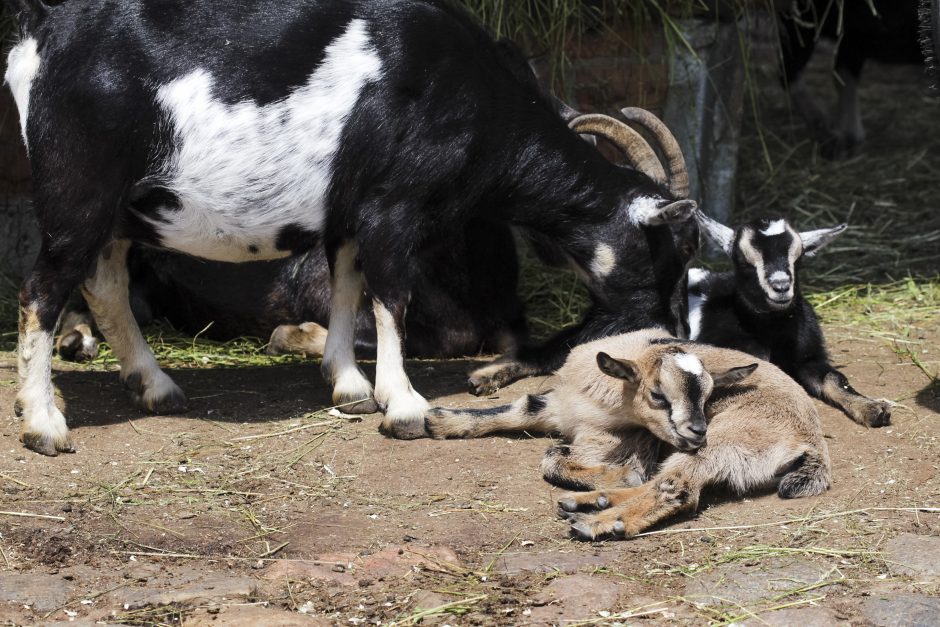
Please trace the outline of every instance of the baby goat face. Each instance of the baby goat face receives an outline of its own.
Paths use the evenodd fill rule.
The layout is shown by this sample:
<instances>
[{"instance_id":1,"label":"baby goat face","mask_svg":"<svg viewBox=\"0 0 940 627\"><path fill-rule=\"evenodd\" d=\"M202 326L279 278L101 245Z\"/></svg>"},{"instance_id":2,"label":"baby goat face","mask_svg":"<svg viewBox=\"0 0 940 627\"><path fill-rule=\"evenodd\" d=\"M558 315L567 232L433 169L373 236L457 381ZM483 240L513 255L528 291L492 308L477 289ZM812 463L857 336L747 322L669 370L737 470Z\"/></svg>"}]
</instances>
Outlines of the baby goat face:
<instances>
[{"instance_id":1,"label":"baby goat face","mask_svg":"<svg viewBox=\"0 0 940 627\"><path fill-rule=\"evenodd\" d=\"M828 229L822 229L800 233L793 229L784 219L756 220L734 230L710 219L700 213L697 218L706 236L723 249L733 260L739 296L756 312L772 312L788 310L793 304L798 288L798 272L801 258L813 255L832 241L848 227L844 224Z\"/></svg>"},{"instance_id":2,"label":"baby goat face","mask_svg":"<svg viewBox=\"0 0 940 627\"><path fill-rule=\"evenodd\" d=\"M597 362L601 372L624 381L624 400L632 398L632 416L635 424L643 426L659 438L681 451L694 451L706 443L707 422L704 407L713 390L741 380L756 369L757 364L736 368L714 375L707 372L697 356L671 347L668 352L659 355L657 351L650 352L652 359L633 361L614 358L604 352L597 353Z\"/></svg>"}]
</instances>

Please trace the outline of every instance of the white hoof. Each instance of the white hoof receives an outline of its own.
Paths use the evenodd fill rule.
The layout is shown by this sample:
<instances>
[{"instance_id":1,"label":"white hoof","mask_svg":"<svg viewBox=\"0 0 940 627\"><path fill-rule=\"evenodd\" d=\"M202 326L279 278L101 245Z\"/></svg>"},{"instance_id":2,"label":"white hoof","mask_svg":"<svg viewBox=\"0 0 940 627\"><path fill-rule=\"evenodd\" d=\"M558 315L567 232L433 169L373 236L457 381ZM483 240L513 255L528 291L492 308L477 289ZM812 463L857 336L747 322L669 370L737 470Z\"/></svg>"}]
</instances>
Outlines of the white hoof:
<instances>
[{"instance_id":1,"label":"white hoof","mask_svg":"<svg viewBox=\"0 0 940 627\"><path fill-rule=\"evenodd\" d=\"M16 405L16 413L22 417L23 423L20 439L27 448L44 455L55 456L62 452L75 452L64 416L52 402L43 402L31 403L18 399Z\"/></svg>"}]
</instances>

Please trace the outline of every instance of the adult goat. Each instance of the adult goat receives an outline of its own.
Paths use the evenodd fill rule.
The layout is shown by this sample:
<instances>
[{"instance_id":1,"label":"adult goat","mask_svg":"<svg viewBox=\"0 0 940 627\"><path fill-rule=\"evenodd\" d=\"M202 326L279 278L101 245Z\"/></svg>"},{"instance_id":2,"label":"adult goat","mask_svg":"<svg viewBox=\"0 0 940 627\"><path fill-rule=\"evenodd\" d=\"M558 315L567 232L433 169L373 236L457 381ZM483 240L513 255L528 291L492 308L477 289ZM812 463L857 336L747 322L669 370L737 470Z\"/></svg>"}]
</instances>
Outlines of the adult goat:
<instances>
[{"instance_id":1,"label":"adult goat","mask_svg":"<svg viewBox=\"0 0 940 627\"><path fill-rule=\"evenodd\" d=\"M43 239L38 257L20 292L19 390L16 407L23 420L21 440L31 449L49 455L73 450L65 419L55 404L51 376L52 332L69 292L80 284L94 317L121 364L121 377L135 403L150 412L178 412L187 405L183 392L158 366L128 308L126 256L132 240L201 257L234 262L285 257L323 243L332 278L331 307L323 370L333 387L333 402L352 412L384 411L383 432L402 438L423 436L427 401L413 389L404 369L403 340L415 255L436 238L450 235L474 217L494 219L540 235L581 270L599 304L594 314L526 359L546 372L558 367L573 344L616 332L674 323L667 301L683 269L661 261L675 252L668 223L688 220L696 204L686 199L687 179L675 140L664 142L668 167L657 181L638 170L614 166L573 131L518 57L496 42L465 10L445 0L288 0L274 4L260 0L131 0L115 3L76 0L50 7L37 0L8 0L17 12L23 40L10 51L6 77L16 101L33 171L35 208ZM378 335L375 389L356 364L354 350L355 317L365 285L371 294ZM583 120L577 130L610 134L629 150L652 152L633 130L608 118Z\"/></svg>"}]
</instances>

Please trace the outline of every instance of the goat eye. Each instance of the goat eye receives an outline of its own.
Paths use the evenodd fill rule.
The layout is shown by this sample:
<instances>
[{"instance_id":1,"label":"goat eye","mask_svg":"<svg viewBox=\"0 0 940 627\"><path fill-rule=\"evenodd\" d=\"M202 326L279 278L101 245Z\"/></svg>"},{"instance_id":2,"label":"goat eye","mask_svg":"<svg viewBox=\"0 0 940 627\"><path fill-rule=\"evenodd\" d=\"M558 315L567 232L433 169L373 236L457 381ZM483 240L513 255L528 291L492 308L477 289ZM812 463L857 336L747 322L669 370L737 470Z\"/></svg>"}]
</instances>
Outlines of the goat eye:
<instances>
[{"instance_id":1,"label":"goat eye","mask_svg":"<svg viewBox=\"0 0 940 627\"><path fill-rule=\"evenodd\" d=\"M667 407L669 404L665 396L660 393L655 391L651 391L650 396L651 400L653 404L662 407Z\"/></svg>"}]
</instances>

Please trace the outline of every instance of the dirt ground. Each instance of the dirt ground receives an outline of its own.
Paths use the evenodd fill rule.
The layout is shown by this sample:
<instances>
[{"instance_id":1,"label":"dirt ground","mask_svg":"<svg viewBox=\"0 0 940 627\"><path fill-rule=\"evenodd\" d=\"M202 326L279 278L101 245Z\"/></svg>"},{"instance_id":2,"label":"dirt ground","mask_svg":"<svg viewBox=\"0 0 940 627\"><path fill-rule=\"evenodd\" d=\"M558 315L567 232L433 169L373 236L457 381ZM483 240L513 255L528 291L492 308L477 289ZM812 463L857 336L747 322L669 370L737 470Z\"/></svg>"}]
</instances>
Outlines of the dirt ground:
<instances>
[{"instance_id":1,"label":"dirt ground","mask_svg":"<svg viewBox=\"0 0 940 627\"><path fill-rule=\"evenodd\" d=\"M695 624L750 619L772 623L931 624L937 617L940 532L940 397L921 370L881 337L828 328L834 358L861 391L898 401L891 427L867 431L830 408L819 405L834 464L834 487L820 497L785 502L773 494L738 500L715 494L698 513L631 541L586 543L568 540L565 523L554 515L558 491L542 481L538 469L547 438L400 442L379 436L375 416L356 422L306 411L329 403L315 363L246 369L170 371L191 397L191 410L183 416L149 418L125 401L116 373L58 367L55 381L67 405L78 453L48 459L22 449L14 420L0 422L0 560L0 614L7 623L30 624L73 619L119 623L260 624L366 624L414 624L426 609L428 624L657 623ZM470 362L411 362L416 385L442 406L495 405L552 385L551 378L523 381L488 399L471 399L461 389ZM909 342L927 368L938 369L936 327L911 329ZM10 410L14 396L14 364L7 359L0 368L0 406Z\"/></svg>"},{"instance_id":2,"label":"dirt ground","mask_svg":"<svg viewBox=\"0 0 940 627\"><path fill-rule=\"evenodd\" d=\"M13 413L15 362L10 352L0 356L0 624L185 624L189 625L532 624L615 624L936 625L940 614L940 390L933 376L940 370L939 316L871 325L862 321L825 327L834 361L862 393L896 401L892 426L875 430L862 429L831 408L818 403L834 466L834 488L816 498L782 501L774 493L741 499L712 494L696 515L678 519L630 541L587 543L568 540L566 524L556 516L555 502L562 492L541 481L538 465L550 439L501 437L470 441L394 441L377 434L377 416L357 422L310 411L330 404L317 362L250 368L168 370L189 395L192 408L183 416L151 417L131 408L114 373L56 363L55 381L68 414L78 453L42 459L21 446ZM409 362L415 385L438 405L491 407L552 386L551 377L522 381L485 400L464 393L465 374L474 362ZM938 110L905 91L898 74L889 68L871 78L862 103L871 120L869 156L883 155L887 127L913 128L900 101L914 97L921 112ZM859 177L860 196L870 195L875 177ZM773 104L766 119L786 116ZM905 274L894 261L883 273ZM852 265L845 249L837 263Z\"/></svg>"}]
</instances>

